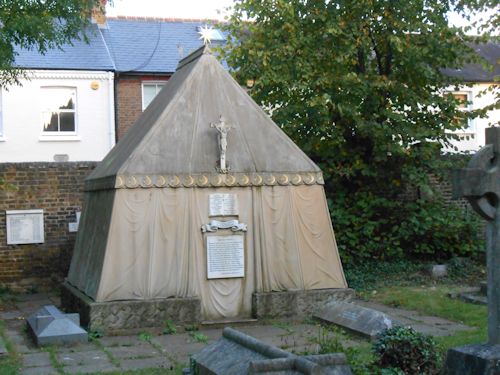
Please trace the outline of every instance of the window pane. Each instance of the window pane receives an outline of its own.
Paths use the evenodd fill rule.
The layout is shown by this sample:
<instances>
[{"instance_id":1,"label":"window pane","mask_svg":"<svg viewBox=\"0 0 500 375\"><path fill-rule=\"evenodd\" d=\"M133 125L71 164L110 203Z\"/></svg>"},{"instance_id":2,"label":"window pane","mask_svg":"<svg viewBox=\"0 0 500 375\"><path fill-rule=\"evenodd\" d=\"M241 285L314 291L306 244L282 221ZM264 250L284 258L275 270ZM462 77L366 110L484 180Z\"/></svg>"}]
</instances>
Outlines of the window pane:
<instances>
[{"instance_id":1,"label":"window pane","mask_svg":"<svg viewBox=\"0 0 500 375\"><path fill-rule=\"evenodd\" d=\"M164 85L164 83L157 83L156 86L156 95L161 91Z\"/></svg>"},{"instance_id":2,"label":"window pane","mask_svg":"<svg viewBox=\"0 0 500 375\"><path fill-rule=\"evenodd\" d=\"M73 112L61 112L60 115L60 131L69 131L74 132L75 130L75 117Z\"/></svg>"},{"instance_id":3,"label":"window pane","mask_svg":"<svg viewBox=\"0 0 500 375\"><path fill-rule=\"evenodd\" d=\"M42 117L42 128L43 132L76 132L75 114L76 102L76 87L41 87Z\"/></svg>"},{"instance_id":4,"label":"window pane","mask_svg":"<svg viewBox=\"0 0 500 375\"><path fill-rule=\"evenodd\" d=\"M143 96L144 94L143 100L144 110L149 105L156 95L156 85L154 84L152 85L144 85L143 88Z\"/></svg>"},{"instance_id":5,"label":"window pane","mask_svg":"<svg viewBox=\"0 0 500 375\"><path fill-rule=\"evenodd\" d=\"M458 106L460 107L458 108L467 108L468 100L467 94L462 94L454 93L453 95L455 99L459 101L460 102Z\"/></svg>"},{"instance_id":6,"label":"window pane","mask_svg":"<svg viewBox=\"0 0 500 375\"><path fill-rule=\"evenodd\" d=\"M55 112L47 112L43 113L43 131L58 131L58 114Z\"/></svg>"},{"instance_id":7,"label":"window pane","mask_svg":"<svg viewBox=\"0 0 500 375\"><path fill-rule=\"evenodd\" d=\"M76 89L72 88L61 88L44 88L42 93L43 109L48 110L55 111L59 109L74 109L75 107Z\"/></svg>"}]
</instances>

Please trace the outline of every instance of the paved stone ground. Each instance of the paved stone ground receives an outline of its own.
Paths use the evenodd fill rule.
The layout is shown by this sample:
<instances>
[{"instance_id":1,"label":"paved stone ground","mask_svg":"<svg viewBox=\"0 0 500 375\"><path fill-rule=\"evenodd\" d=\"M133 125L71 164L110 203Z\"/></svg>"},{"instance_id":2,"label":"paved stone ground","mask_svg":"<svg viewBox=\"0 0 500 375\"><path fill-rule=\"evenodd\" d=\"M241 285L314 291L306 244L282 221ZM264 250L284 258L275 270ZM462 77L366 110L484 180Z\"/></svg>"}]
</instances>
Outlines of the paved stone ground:
<instances>
[{"instance_id":1,"label":"paved stone ground","mask_svg":"<svg viewBox=\"0 0 500 375\"><path fill-rule=\"evenodd\" d=\"M50 374L67 374L104 372L145 369L179 369L187 365L190 355L199 351L206 345L221 337L222 327L202 326L199 331L185 332L180 326L177 334L163 335L158 331L126 336L108 336L96 339L91 342L70 347L53 347L42 349L36 348L27 336L25 319L43 305L52 304L59 306L60 302L58 298L49 294L18 295L16 301L6 306L0 306L0 319L5 322L7 336L22 356L22 367L21 374L31 375ZM319 327L313 322L266 321L252 324L238 325L236 328L263 341L296 353L314 353L318 349L315 340L319 334ZM422 317L416 313L367 302L359 301L365 306L379 309L395 317L404 323L412 325L418 330L432 334L446 335L468 327L433 317ZM353 338L342 344L349 346L359 344L362 338Z\"/></svg>"}]
</instances>

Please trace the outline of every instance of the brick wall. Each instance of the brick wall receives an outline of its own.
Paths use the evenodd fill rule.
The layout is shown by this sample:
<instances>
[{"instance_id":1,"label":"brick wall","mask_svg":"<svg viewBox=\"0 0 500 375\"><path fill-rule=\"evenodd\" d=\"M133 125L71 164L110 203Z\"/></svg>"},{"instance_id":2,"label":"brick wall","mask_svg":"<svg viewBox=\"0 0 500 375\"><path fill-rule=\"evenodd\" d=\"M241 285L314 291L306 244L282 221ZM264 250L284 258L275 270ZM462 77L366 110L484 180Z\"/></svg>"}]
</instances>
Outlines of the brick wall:
<instances>
[{"instance_id":1,"label":"brick wall","mask_svg":"<svg viewBox=\"0 0 500 375\"><path fill-rule=\"evenodd\" d=\"M76 233L68 233L68 222L75 222L75 211L82 211L83 197L83 183L85 178L96 166L97 162L68 162L66 163L0 163L0 177L18 188L14 190L0 190L0 287L7 286L19 290L24 290L34 287L42 289L53 286L61 281L67 274L71 259ZM44 209L44 222L45 244L7 245L6 240L6 210L22 210L25 209ZM451 183L447 180L442 182L435 179L434 182L445 199L451 202ZM453 203L471 210L466 200L453 201ZM419 195L416 191L412 191L404 198L415 199Z\"/></svg>"},{"instance_id":2,"label":"brick wall","mask_svg":"<svg viewBox=\"0 0 500 375\"><path fill-rule=\"evenodd\" d=\"M76 233L68 233L68 222L75 222L75 212L82 210L83 196L83 182L86 177L96 166L97 162L70 162L66 163L0 163L0 176L17 189L0 190L0 286L8 286L14 289L23 290L31 288L38 288L43 289L60 281L66 276L71 259ZM24 210L27 209L44 209L44 222L45 244L7 245L6 222L5 210Z\"/></svg>"},{"instance_id":3,"label":"brick wall","mask_svg":"<svg viewBox=\"0 0 500 375\"><path fill-rule=\"evenodd\" d=\"M121 139L138 118L142 112L142 82L147 80L154 81L164 81L168 80L169 76L162 75L164 76L119 76L117 79L116 96L117 94L116 105L117 133L117 140Z\"/></svg>"}]
</instances>

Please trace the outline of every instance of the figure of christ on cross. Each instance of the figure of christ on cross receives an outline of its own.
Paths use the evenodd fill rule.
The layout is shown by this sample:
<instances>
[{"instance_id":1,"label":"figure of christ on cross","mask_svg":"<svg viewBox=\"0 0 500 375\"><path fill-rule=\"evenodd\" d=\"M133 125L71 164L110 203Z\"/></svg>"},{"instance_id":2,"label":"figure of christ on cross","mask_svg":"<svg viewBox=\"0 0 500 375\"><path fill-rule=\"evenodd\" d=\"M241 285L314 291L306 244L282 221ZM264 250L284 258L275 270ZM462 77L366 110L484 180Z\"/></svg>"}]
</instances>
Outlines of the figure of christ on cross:
<instances>
[{"instance_id":1,"label":"figure of christ on cross","mask_svg":"<svg viewBox=\"0 0 500 375\"><path fill-rule=\"evenodd\" d=\"M222 115L220 115L219 122L211 123L209 127L214 128L219 132L218 136L218 140L220 155L220 164L218 170L221 173L228 173L230 167L226 165L227 138L228 133L233 127L232 125L226 122Z\"/></svg>"}]
</instances>

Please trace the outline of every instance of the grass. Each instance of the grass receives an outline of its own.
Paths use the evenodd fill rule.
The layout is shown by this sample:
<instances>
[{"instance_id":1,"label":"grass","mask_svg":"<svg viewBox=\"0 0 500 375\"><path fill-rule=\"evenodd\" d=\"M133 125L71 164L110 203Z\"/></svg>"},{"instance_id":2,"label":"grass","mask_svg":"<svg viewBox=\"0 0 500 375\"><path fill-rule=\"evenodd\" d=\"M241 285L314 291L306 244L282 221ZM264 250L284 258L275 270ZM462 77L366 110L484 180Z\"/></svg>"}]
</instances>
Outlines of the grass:
<instances>
[{"instance_id":1,"label":"grass","mask_svg":"<svg viewBox=\"0 0 500 375\"><path fill-rule=\"evenodd\" d=\"M443 354L451 347L474 343L487 342L487 307L483 305L476 305L449 298L447 294L456 291L456 288L452 288L446 285L431 287L392 287L386 288L372 295L370 299L390 306L418 311L419 313L443 318L472 327L472 330L464 331L460 331L450 336L442 337L437 337L436 340L443 350Z\"/></svg>"},{"instance_id":2,"label":"grass","mask_svg":"<svg viewBox=\"0 0 500 375\"><path fill-rule=\"evenodd\" d=\"M60 374L64 374L63 364L57 360L57 349L53 346L47 346L42 349L42 350L49 353L49 357L51 364Z\"/></svg>"},{"instance_id":3,"label":"grass","mask_svg":"<svg viewBox=\"0 0 500 375\"><path fill-rule=\"evenodd\" d=\"M195 342L204 344L208 343L208 338L207 336L203 334L198 332L193 331L191 332L190 333L191 338L192 337Z\"/></svg>"},{"instance_id":4,"label":"grass","mask_svg":"<svg viewBox=\"0 0 500 375\"><path fill-rule=\"evenodd\" d=\"M0 358L0 375L13 375L18 374L21 367L22 360L21 356L15 349L15 347L5 333L5 323L0 320L0 334L5 344L8 354L5 358Z\"/></svg>"},{"instance_id":5,"label":"grass","mask_svg":"<svg viewBox=\"0 0 500 375\"><path fill-rule=\"evenodd\" d=\"M176 329L175 325L172 320L168 319L165 322L164 328L162 332L165 335L173 334L177 333L177 329Z\"/></svg>"},{"instance_id":6,"label":"grass","mask_svg":"<svg viewBox=\"0 0 500 375\"><path fill-rule=\"evenodd\" d=\"M103 345L102 344L98 339L99 338L91 338L90 340L96 347L100 349L105 353L109 360L112 364L118 367L120 367L120 363L119 362L113 355L110 350Z\"/></svg>"},{"instance_id":7,"label":"grass","mask_svg":"<svg viewBox=\"0 0 500 375\"><path fill-rule=\"evenodd\" d=\"M440 346L440 354L444 356L448 348L471 343L485 342L487 337L487 306L469 304L458 300L450 299L447 294L456 291L465 285L474 285L477 281L485 277L483 264L472 265L459 259L450 264L450 274L446 279L434 280L424 273L425 263L396 262L392 264L376 262L370 265L350 269L346 272L350 283L364 298L395 307L417 311L422 314L439 317L470 326L471 330L458 332L450 336L435 338ZM371 343L336 328L322 327L311 339L314 346L314 352L302 353L297 354L310 354L340 351L345 353L355 375L377 374L380 370L373 367L374 356L371 349ZM22 358L5 334L5 324L0 321L0 336L4 337L9 353L8 357L0 360L0 375L12 375L20 373ZM149 374L181 374L186 364L179 363L166 352L167 358L172 362L172 368L148 369L128 371L120 370L110 374L144 375ZM191 337L193 341L204 343L208 342L208 337L199 332L197 325L189 325L183 328ZM293 325L288 322L274 321L262 322L284 330L286 335L294 332ZM143 331L138 336L141 341L148 342L160 351L161 347L155 344L151 333ZM166 321L163 334L174 334L177 330L172 321ZM53 366L62 374L64 369L57 362L54 349L49 349ZM99 330L91 334L96 346L100 344L98 337L103 336ZM0 301L12 301L11 296L0 291ZM106 349L102 348L114 364L119 363ZM316 324L314 320L306 319L303 323ZM349 347L345 344L349 341L353 346Z\"/></svg>"}]
</instances>

